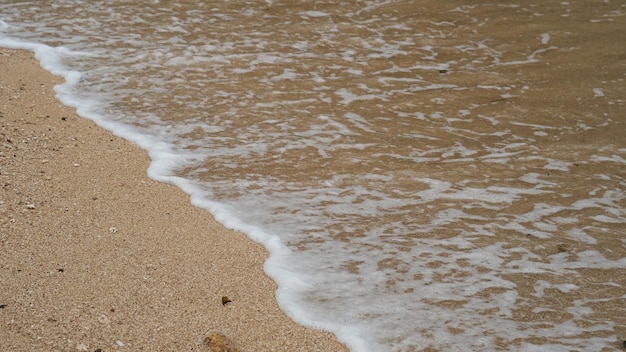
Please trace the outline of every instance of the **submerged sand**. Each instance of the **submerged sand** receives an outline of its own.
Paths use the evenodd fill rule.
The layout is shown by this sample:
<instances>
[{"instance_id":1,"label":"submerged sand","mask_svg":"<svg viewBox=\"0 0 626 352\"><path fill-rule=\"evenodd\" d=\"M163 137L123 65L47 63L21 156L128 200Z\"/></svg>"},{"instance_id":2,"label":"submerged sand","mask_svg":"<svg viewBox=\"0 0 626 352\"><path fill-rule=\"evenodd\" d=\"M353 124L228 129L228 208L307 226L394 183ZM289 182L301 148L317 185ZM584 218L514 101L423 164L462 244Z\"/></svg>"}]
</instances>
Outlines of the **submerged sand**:
<instances>
[{"instance_id":1,"label":"submerged sand","mask_svg":"<svg viewBox=\"0 0 626 352\"><path fill-rule=\"evenodd\" d=\"M52 87L62 81L43 70L30 52L0 49L0 186L0 332L0 351L109 351L113 350L194 351L210 350L204 339L212 333L224 334L242 351L346 351L332 334L301 327L288 318L278 307L274 294L277 285L261 269L268 254L263 248L240 233L224 228L205 211L191 205L187 195L175 187L153 181L145 175L150 159L144 151L79 117L73 109L63 106L56 100ZM222 305L222 297L227 296L232 302Z\"/></svg>"}]
</instances>

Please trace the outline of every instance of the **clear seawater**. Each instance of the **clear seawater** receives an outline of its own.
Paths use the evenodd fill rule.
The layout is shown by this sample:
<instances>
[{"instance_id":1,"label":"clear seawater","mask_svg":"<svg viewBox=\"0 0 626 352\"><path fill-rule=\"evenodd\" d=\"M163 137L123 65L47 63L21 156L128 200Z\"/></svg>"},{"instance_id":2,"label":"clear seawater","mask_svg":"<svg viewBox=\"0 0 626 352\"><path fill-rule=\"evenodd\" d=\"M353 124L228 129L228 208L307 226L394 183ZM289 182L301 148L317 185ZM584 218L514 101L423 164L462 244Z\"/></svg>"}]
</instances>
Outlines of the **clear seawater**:
<instances>
[{"instance_id":1,"label":"clear seawater","mask_svg":"<svg viewBox=\"0 0 626 352\"><path fill-rule=\"evenodd\" d=\"M353 351L619 351L626 336L626 35L626 3L613 0L543 1L426 0L422 1L142 1L114 0L0 1L0 46L34 50L43 67L67 81L55 88L58 98L83 116L146 149L152 158L149 177L176 185L191 195L193 204L206 209L227 227L242 231L271 251L264 270L278 283L277 300L284 311L299 324L331 331Z\"/></svg>"}]
</instances>

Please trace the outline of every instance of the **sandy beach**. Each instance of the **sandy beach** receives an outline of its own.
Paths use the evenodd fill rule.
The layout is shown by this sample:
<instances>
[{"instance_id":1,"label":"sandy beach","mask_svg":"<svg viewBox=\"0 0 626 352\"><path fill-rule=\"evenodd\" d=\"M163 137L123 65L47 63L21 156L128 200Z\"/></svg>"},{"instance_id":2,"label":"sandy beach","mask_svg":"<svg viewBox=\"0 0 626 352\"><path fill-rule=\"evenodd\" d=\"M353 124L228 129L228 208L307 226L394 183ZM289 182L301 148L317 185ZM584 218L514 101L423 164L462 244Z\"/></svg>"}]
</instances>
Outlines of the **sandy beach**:
<instances>
[{"instance_id":1,"label":"sandy beach","mask_svg":"<svg viewBox=\"0 0 626 352\"><path fill-rule=\"evenodd\" d=\"M59 104L51 88L62 80L44 71L30 52L0 49L0 178L2 187L0 203L0 351L199 351L220 350L208 346L204 338L213 333L223 334L241 351L346 351L333 334L300 327L279 309L274 296L276 284L264 274L262 267L268 252L242 234L224 228L205 211L191 205L187 195L175 187L153 181L145 175L150 160L144 151L79 117L74 110ZM224 295L232 302L222 304Z\"/></svg>"}]
</instances>

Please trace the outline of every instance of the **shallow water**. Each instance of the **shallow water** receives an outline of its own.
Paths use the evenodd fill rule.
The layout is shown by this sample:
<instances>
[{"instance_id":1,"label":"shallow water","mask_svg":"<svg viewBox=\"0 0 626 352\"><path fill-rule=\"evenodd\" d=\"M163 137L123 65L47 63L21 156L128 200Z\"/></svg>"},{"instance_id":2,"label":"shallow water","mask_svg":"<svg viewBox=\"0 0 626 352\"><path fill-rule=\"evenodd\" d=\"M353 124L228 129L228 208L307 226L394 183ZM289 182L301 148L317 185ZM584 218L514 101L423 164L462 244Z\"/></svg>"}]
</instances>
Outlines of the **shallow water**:
<instances>
[{"instance_id":1,"label":"shallow water","mask_svg":"<svg viewBox=\"0 0 626 352\"><path fill-rule=\"evenodd\" d=\"M265 270L279 283L278 302L293 319L305 325L331 330L353 351L619 350L626 333L626 229L626 119L626 41L626 5L616 1L538 2L396 1L303 2L271 1L155 1L140 6L131 1L66 1L43 5L39 2L0 3L0 45L34 49L46 69L65 76L68 84L56 88L60 99L88 118L147 149L153 160L150 177L176 184L192 195L193 204L209 209L218 220L264 244L272 253Z\"/></svg>"}]
</instances>

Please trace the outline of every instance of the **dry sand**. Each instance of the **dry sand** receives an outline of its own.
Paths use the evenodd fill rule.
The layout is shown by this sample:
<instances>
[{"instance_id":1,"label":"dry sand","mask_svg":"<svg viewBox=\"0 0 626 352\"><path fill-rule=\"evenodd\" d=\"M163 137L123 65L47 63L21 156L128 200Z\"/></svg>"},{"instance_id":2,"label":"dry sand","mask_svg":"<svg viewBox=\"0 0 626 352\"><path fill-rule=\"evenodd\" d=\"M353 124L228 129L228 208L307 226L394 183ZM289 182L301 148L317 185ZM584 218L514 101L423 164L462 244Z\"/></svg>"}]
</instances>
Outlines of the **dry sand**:
<instances>
[{"instance_id":1,"label":"dry sand","mask_svg":"<svg viewBox=\"0 0 626 352\"><path fill-rule=\"evenodd\" d=\"M0 49L0 210L0 351L206 351L211 350L203 340L211 333L218 332L233 340L241 351L346 351L332 334L304 328L294 323L279 309L274 296L276 286L261 269L268 252L242 234L224 228L205 211L192 206L187 196L176 187L155 182L146 176L149 159L145 151L77 116L74 110L61 105L55 98L52 87L62 81L43 70L30 52ZM227 296L233 301L222 306L222 296Z\"/></svg>"}]
</instances>

